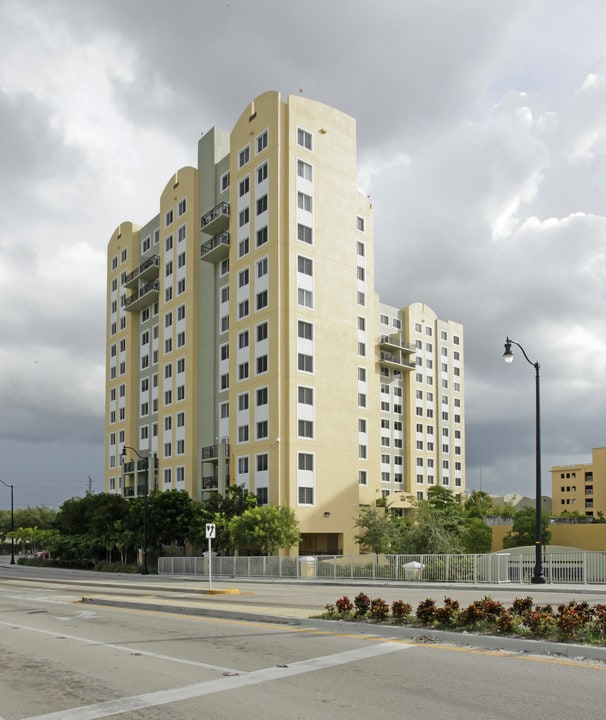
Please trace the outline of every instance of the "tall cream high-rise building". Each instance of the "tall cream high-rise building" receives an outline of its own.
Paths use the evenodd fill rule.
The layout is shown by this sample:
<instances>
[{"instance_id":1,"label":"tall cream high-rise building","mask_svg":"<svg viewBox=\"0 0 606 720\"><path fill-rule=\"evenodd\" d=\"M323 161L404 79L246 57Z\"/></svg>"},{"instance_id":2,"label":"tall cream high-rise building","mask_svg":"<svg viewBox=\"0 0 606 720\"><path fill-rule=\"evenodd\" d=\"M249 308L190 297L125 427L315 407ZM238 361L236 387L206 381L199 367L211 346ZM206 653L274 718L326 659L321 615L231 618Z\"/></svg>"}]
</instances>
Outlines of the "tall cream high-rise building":
<instances>
[{"instance_id":1,"label":"tall cream high-rise building","mask_svg":"<svg viewBox=\"0 0 606 720\"><path fill-rule=\"evenodd\" d=\"M108 246L106 433L106 491L131 496L144 492L145 482L160 490L185 489L197 500L236 482L256 493L261 504L289 505L297 512L303 539L300 552L356 553L354 521L357 508L382 498L401 507L406 496L423 497L432 484L442 484L462 493L465 486L463 394L463 336L461 324L438 320L434 312L422 303L398 309L381 304L374 288L373 206L356 189L356 121L338 110L300 96L289 96L285 103L277 92L268 92L255 99L244 111L230 133L214 128L198 141L198 168L184 167L174 174L160 195L159 214L141 227L125 221L114 232Z\"/></svg>"}]
</instances>

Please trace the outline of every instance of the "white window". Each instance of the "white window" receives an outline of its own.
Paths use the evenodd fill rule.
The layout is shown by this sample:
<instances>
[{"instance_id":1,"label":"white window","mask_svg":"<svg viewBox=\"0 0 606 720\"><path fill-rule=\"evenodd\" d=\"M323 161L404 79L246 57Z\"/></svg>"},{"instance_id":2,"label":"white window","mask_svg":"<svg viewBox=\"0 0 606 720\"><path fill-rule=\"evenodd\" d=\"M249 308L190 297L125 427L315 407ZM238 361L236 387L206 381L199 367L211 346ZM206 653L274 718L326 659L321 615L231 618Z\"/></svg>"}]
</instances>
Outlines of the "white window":
<instances>
[{"instance_id":1,"label":"white window","mask_svg":"<svg viewBox=\"0 0 606 720\"><path fill-rule=\"evenodd\" d=\"M308 163L298 159L297 164L297 175L305 180L312 181L312 166Z\"/></svg>"},{"instance_id":2,"label":"white window","mask_svg":"<svg viewBox=\"0 0 606 720\"><path fill-rule=\"evenodd\" d=\"M256 172L257 184L259 184L266 180L268 176L268 163L266 162L257 168Z\"/></svg>"},{"instance_id":3,"label":"white window","mask_svg":"<svg viewBox=\"0 0 606 720\"><path fill-rule=\"evenodd\" d=\"M256 154L260 153L267 148L268 144L268 131L266 128L261 134L257 136L256 141Z\"/></svg>"},{"instance_id":4,"label":"white window","mask_svg":"<svg viewBox=\"0 0 606 720\"><path fill-rule=\"evenodd\" d=\"M312 210L312 200L311 196L307 194L302 192L297 192L297 204L299 208L309 212L313 211Z\"/></svg>"},{"instance_id":5,"label":"white window","mask_svg":"<svg viewBox=\"0 0 606 720\"><path fill-rule=\"evenodd\" d=\"M313 141L312 134L306 131L301 128L297 128L297 143L299 146L311 151L313 148Z\"/></svg>"},{"instance_id":6,"label":"white window","mask_svg":"<svg viewBox=\"0 0 606 720\"><path fill-rule=\"evenodd\" d=\"M304 257L299 255L297 259L298 263L298 272L309 276L313 276L313 261L309 258Z\"/></svg>"},{"instance_id":7,"label":"white window","mask_svg":"<svg viewBox=\"0 0 606 720\"><path fill-rule=\"evenodd\" d=\"M241 168L249 162L250 158L250 146L248 145L241 150L238 155L239 167Z\"/></svg>"},{"instance_id":8,"label":"white window","mask_svg":"<svg viewBox=\"0 0 606 720\"><path fill-rule=\"evenodd\" d=\"M301 241L311 245L313 242L313 233L312 228L299 222L297 226L297 240Z\"/></svg>"},{"instance_id":9,"label":"white window","mask_svg":"<svg viewBox=\"0 0 606 720\"><path fill-rule=\"evenodd\" d=\"M358 216L356 219L357 226L357 230L361 232L364 232L365 228L365 222L363 217Z\"/></svg>"}]
</instances>

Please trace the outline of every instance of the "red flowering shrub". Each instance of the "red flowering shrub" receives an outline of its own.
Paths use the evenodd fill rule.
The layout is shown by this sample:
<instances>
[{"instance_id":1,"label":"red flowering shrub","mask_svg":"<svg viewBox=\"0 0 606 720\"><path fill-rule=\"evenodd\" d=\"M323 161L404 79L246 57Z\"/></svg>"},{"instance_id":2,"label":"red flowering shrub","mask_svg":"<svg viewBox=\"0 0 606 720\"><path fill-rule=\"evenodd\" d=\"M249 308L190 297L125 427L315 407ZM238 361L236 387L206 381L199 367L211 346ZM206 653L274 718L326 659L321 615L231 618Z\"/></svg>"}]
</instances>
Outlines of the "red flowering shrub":
<instances>
[{"instance_id":1,"label":"red flowering shrub","mask_svg":"<svg viewBox=\"0 0 606 720\"><path fill-rule=\"evenodd\" d=\"M451 623L458 612L459 608L459 602L449 597L445 597L443 606L435 609L434 617L440 624L447 625Z\"/></svg>"},{"instance_id":2,"label":"red flowering shrub","mask_svg":"<svg viewBox=\"0 0 606 720\"><path fill-rule=\"evenodd\" d=\"M391 610L393 618L396 622L401 622L410 616L412 609L411 605L400 600L396 600L392 602L392 606Z\"/></svg>"},{"instance_id":3,"label":"red flowering shrub","mask_svg":"<svg viewBox=\"0 0 606 720\"><path fill-rule=\"evenodd\" d=\"M354 599L355 610L354 614L356 618L365 617L368 613L370 609L371 603L369 596L361 592Z\"/></svg>"},{"instance_id":4,"label":"red flowering shrub","mask_svg":"<svg viewBox=\"0 0 606 720\"><path fill-rule=\"evenodd\" d=\"M389 606L382 598L372 599L370 606L370 615L373 620L380 621L384 621L387 617L389 613Z\"/></svg>"},{"instance_id":5,"label":"red flowering shrub","mask_svg":"<svg viewBox=\"0 0 606 720\"><path fill-rule=\"evenodd\" d=\"M352 612L354 606L350 599L346 596L344 596L337 600L335 604L338 610L341 615L346 615Z\"/></svg>"},{"instance_id":6,"label":"red flowering shrub","mask_svg":"<svg viewBox=\"0 0 606 720\"><path fill-rule=\"evenodd\" d=\"M416 616L422 623L427 624L431 624L435 617L435 602L432 598L428 598L425 600L420 602L417 607L416 612Z\"/></svg>"}]
</instances>

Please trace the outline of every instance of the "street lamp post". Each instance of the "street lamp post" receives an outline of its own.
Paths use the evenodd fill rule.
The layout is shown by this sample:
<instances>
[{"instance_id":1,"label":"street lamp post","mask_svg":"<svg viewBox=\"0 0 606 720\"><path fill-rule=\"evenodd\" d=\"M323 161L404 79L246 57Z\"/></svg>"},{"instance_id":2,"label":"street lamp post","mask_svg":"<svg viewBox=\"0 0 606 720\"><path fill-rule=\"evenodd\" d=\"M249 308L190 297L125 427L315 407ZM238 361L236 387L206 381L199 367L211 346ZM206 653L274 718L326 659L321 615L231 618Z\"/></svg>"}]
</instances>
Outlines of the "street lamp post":
<instances>
[{"instance_id":1,"label":"street lamp post","mask_svg":"<svg viewBox=\"0 0 606 720\"><path fill-rule=\"evenodd\" d=\"M521 344L507 337L505 344L504 360L508 363L512 362L514 357L511 348L512 344L518 345L526 361L535 368L535 405L536 421L535 425L536 433L536 491L535 514L535 562L532 580L532 584L541 584L545 583L542 564L542 500L541 477L541 453L540 430L540 362L532 362Z\"/></svg>"},{"instance_id":2,"label":"street lamp post","mask_svg":"<svg viewBox=\"0 0 606 720\"><path fill-rule=\"evenodd\" d=\"M149 478L149 457L144 457L133 447L124 445L121 454L124 463L126 456L126 449L130 450L136 454L144 463L145 476L144 497L144 516L143 533L141 574L145 575L149 574L147 563L147 536L148 502ZM135 483L136 481L136 474L135 476Z\"/></svg>"},{"instance_id":3,"label":"street lamp post","mask_svg":"<svg viewBox=\"0 0 606 720\"><path fill-rule=\"evenodd\" d=\"M13 491L14 487L11 483L10 485L0 479L0 483L6 487L10 487L11 505L11 559L10 564L13 565L15 564L14 539L14 510Z\"/></svg>"}]
</instances>

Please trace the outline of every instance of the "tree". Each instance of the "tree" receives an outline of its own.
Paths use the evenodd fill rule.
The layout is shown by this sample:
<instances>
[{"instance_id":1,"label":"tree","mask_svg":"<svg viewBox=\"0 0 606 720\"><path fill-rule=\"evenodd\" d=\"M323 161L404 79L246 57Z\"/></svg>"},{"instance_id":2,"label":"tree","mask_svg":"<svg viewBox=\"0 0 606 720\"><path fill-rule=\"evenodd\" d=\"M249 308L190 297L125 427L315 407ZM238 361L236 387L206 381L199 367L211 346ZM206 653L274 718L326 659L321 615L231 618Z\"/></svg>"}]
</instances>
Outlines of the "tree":
<instances>
[{"instance_id":1,"label":"tree","mask_svg":"<svg viewBox=\"0 0 606 720\"><path fill-rule=\"evenodd\" d=\"M474 516L467 519L461 536L461 540L464 551L468 553L481 554L490 552L492 547L492 538L493 534L492 529L479 517Z\"/></svg>"},{"instance_id":2,"label":"tree","mask_svg":"<svg viewBox=\"0 0 606 720\"><path fill-rule=\"evenodd\" d=\"M388 507L378 507L366 507L360 508L354 522L355 526L363 531L355 537L357 543L366 547L375 553L402 553L403 539L407 525L406 520L396 515L387 508Z\"/></svg>"},{"instance_id":3,"label":"tree","mask_svg":"<svg viewBox=\"0 0 606 720\"><path fill-rule=\"evenodd\" d=\"M464 505L464 509L467 516L481 518L492 515L494 510L494 506L491 498L489 494L483 491L477 490L473 490L465 500Z\"/></svg>"},{"instance_id":4,"label":"tree","mask_svg":"<svg viewBox=\"0 0 606 720\"><path fill-rule=\"evenodd\" d=\"M534 507L529 506L521 509L515 515L511 531L506 534L503 540L503 545L504 549L533 545L535 544L535 530L536 516ZM542 512L542 545L548 545L551 540L551 533L549 529L549 522L550 518L549 514Z\"/></svg>"},{"instance_id":5,"label":"tree","mask_svg":"<svg viewBox=\"0 0 606 720\"><path fill-rule=\"evenodd\" d=\"M440 494L440 501L437 506L428 501L419 501L414 516L414 520L407 534L407 552L414 554L440 554L461 553L464 548L461 539L461 535L464 525L464 520L461 505L457 501L449 502L441 502L446 496Z\"/></svg>"},{"instance_id":6,"label":"tree","mask_svg":"<svg viewBox=\"0 0 606 720\"><path fill-rule=\"evenodd\" d=\"M298 522L292 509L284 506L263 506L259 507L248 508L242 515L233 517L229 524L229 528L235 545L239 549L257 549L261 555L274 555L278 549L288 549L300 543L301 539L298 529Z\"/></svg>"},{"instance_id":7,"label":"tree","mask_svg":"<svg viewBox=\"0 0 606 720\"><path fill-rule=\"evenodd\" d=\"M201 545L205 540L205 523L214 523L216 527L216 538L213 544L213 550L222 555L233 555L235 551L235 546L230 528L232 518L242 515L247 509L254 508L257 504L257 496L240 485L232 485L227 487L224 495L217 493L212 493L210 497L201 503L197 503L195 511L196 518L195 523L196 532L192 535L196 544Z\"/></svg>"}]
</instances>

